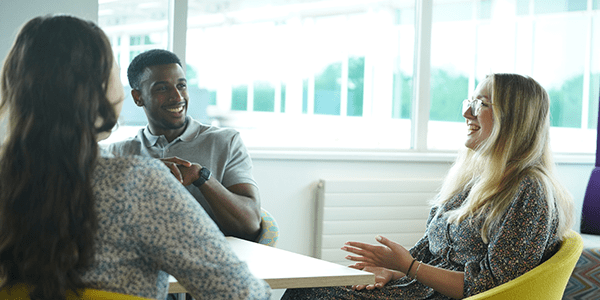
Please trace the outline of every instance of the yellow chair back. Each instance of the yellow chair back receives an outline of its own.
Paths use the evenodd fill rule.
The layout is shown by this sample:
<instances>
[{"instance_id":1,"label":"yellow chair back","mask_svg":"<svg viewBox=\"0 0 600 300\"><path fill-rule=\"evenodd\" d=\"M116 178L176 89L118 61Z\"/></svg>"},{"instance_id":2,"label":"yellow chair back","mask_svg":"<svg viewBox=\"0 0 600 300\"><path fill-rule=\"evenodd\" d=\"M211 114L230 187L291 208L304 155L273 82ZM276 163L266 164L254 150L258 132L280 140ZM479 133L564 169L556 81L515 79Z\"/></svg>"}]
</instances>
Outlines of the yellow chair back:
<instances>
[{"instance_id":1,"label":"yellow chair back","mask_svg":"<svg viewBox=\"0 0 600 300\"><path fill-rule=\"evenodd\" d=\"M526 273L506 283L479 294L466 298L468 300L501 300L516 299L525 300L529 299L536 300L542 299L547 300L561 300L563 296L568 281L583 250L583 241L581 236L576 232L571 230L567 237L562 243L556 254L540 265Z\"/></svg>"},{"instance_id":2,"label":"yellow chair back","mask_svg":"<svg viewBox=\"0 0 600 300\"><path fill-rule=\"evenodd\" d=\"M67 300L151 300L148 298L140 297L136 296L123 294L93 289L85 289L80 292L80 296L78 298L75 293L71 292L67 293ZM0 290L0 299L13 300L30 300L29 293L29 288L24 284L17 284L7 288Z\"/></svg>"}]
</instances>

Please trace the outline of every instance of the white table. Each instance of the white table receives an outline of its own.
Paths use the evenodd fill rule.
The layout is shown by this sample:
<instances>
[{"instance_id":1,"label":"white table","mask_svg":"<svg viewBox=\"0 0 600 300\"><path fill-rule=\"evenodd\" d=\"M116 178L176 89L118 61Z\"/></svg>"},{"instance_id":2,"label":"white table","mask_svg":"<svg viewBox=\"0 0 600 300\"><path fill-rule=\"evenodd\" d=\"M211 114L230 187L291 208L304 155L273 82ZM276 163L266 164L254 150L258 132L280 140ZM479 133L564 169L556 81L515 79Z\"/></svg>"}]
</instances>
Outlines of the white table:
<instances>
[{"instance_id":1,"label":"white table","mask_svg":"<svg viewBox=\"0 0 600 300\"><path fill-rule=\"evenodd\" d=\"M374 274L318 259L284 250L255 243L232 237L226 237L238 257L247 264L251 272L257 277L266 281L272 289L301 288L312 287L343 286L359 284L372 284L376 281ZM168 293L186 293L185 289L172 276Z\"/></svg>"}]
</instances>

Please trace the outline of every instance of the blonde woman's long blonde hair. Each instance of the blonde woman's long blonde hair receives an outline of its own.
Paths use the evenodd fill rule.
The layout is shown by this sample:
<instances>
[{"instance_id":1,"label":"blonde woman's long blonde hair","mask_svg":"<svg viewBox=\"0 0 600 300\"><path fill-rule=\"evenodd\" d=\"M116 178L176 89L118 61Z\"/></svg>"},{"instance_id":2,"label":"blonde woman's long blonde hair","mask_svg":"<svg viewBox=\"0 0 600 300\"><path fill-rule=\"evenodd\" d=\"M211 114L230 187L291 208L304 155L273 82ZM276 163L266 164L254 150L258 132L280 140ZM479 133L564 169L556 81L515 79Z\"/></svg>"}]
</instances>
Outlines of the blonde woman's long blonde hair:
<instances>
[{"instance_id":1,"label":"blonde woman's long blonde hair","mask_svg":"<svg viewBox=\"0 0 600 300\"><path fill-rule=\"evenodd\" d=\"M433 205L441 205L448 201L456 194L470 189L469 194L462 206L451 213L449 221L458 223L468 217L476 218L486 214L481 233L483 239L487 244L491 228L498 224L517 192L522 179L527 176L539 182L546 197L551 215L549 219L558 218L558 234L562 239L572 226L573 218L573 208L572 197L555 176L554 164L549 144L550 117L549 112L549 96L542 86L532 78L514 74L492 74L487 76L481 84L489 90L491 96L493 115L493 128L489 137L476 149L463 149L448 174Z\"/></svg>"}]
</instances>

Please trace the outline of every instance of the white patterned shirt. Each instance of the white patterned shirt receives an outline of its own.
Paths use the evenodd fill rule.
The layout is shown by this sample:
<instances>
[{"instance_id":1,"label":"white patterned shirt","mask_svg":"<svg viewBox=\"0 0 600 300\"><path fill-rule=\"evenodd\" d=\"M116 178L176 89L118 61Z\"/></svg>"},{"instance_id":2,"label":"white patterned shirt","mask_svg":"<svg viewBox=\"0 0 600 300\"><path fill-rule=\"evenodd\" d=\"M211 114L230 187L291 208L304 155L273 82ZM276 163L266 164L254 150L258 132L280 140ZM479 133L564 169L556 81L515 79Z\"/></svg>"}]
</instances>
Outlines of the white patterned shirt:
<instances>
[{"instance_id":1,"label":"white patterned shirt","mask_svg":"<svg viewBox=\"0 0 600 300\"><path fill-rule=\"evenodd\" d=\"M95 263L83 273L83 280L92 288L157 299L165 299L168 291L168 274L173 275L195 299L270 299L270 289L266 282L253 276L245 263L240 261L230 248L224 236L216 225L198 203L174 177L163 163L155 159L135 156L116 158L103 151L104 157L100 157L94 175L94 188L99 226L95 241Z\"/></svg>"}]
</instances>

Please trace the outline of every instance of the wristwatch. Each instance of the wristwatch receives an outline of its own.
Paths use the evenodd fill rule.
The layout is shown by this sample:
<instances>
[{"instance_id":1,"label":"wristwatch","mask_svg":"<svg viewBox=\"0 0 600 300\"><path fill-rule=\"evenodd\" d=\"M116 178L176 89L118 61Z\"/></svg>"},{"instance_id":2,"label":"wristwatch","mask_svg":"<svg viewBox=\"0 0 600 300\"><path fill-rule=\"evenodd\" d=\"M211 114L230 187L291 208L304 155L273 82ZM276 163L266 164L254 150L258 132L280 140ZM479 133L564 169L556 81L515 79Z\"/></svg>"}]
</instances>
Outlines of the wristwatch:
<instances>
[{"instance_id":1,"label":"wristwatch","mask_svg":"<svg viewBox=\"0 0 600 300\"><path fill-rule=\"evenodd\" d=\"M193 183L196 187L200 187L202 185L207 181L210 179L211 175L212 174L210 170L205 167L202 167L199 172L199 178L195 181Z\"/></svg>"}]
</instances>

